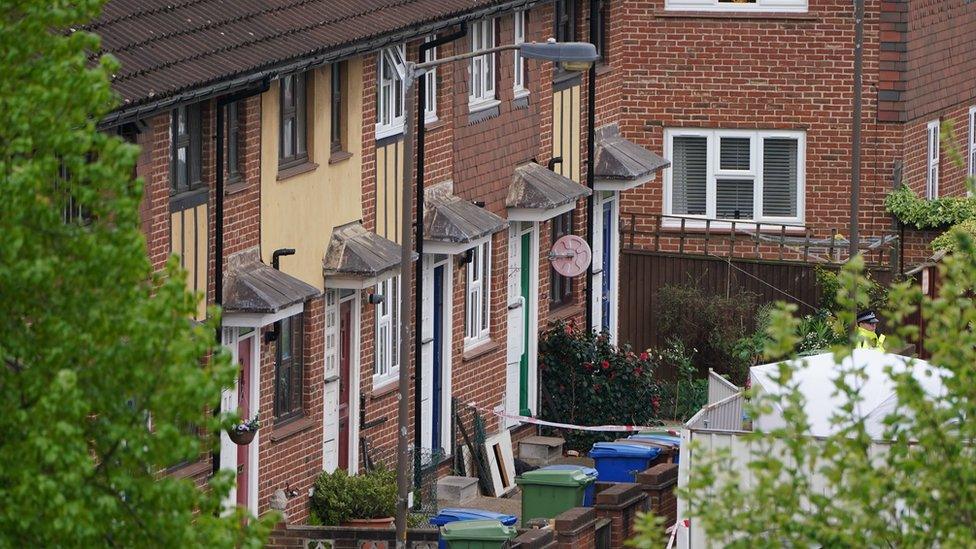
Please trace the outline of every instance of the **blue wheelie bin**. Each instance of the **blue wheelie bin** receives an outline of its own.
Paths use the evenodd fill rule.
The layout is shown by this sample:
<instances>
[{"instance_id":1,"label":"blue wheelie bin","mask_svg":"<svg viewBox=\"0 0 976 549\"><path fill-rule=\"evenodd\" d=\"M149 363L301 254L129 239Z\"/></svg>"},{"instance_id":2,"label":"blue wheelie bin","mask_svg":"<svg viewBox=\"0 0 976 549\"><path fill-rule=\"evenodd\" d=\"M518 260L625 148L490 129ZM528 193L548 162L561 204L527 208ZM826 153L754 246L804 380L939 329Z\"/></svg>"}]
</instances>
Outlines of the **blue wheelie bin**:
<instances>
[{"instance_id":1,"label":"blue wheelie bin","mask_svg":"<svg viewBox=\"0 0 976 549\"><path fill-rule=\"evenodd\" d=\"M579 470L588 476L592 477L593 481L587 487L584 493L583 506L588 507L592 507L595 495L595 481L598 480L599 474L596 469L580 465L566 464L561 464L559 465L553 465L542 467L542 469L555 470Z\"/></svg>"},{"instance_id":2,"label":"blue wheelie bin","mask_svg":"<svg viewBox=\"0 0 976 549\"><path fill-rule=\"evenodd\" d=\"M503 514L479 509L459 508L446 508L439 511L437 515L428 520L430 524L439 527L454 522L462 521L485 520L498 520L502 525L511 526L515 525L518 519L516 516ZM439 542L439 549L447 549L447 542L442 538Z\"/></svg>"},{"instance_id":3,"label":"blue wheelie bin","mask_svg":"<svg viewBox=\"0 0 976 549\"><path fill-rule=\"evenodd\" d=\"M635 482L637 473L641 472L648 468L651 461L655 459L662 449L644 445L615 442L599 442L594 444L589 454L594 460L600 481L607 482Z\"/></svg>"}]
</instances>

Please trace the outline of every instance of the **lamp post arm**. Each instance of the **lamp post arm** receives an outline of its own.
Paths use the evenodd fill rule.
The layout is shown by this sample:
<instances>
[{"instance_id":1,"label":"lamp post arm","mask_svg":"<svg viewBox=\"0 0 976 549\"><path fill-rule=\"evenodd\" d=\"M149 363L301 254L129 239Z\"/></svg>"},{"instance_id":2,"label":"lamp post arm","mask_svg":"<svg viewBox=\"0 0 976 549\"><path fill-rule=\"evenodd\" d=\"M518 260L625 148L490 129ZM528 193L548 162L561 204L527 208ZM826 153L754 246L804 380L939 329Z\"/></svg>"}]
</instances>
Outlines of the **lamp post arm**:
<instances>
[{"instance_id":1,"label":"lamp post arm","mask_svg":"<svg viewBox=\"0 0 976 549\"><path fill-rule=\"evenodd\" d=\"M510 51L519 49L522 44L505 44L507 45L498 46L474 52L469 52L422 63L416 63L406 62L407 72L414 71L415 76L419 76L419 74L423 74L426 70L450 63L504 51Z\"/></svg>"}]
</instances>

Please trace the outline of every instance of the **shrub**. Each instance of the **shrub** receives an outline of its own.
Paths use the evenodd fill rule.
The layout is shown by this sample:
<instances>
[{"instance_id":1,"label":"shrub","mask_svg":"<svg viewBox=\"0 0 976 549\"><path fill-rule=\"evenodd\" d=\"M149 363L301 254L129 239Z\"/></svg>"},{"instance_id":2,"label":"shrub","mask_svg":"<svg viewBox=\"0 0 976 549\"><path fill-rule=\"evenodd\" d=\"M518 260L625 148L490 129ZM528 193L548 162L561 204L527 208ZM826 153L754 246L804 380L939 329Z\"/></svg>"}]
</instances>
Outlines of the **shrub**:
<instances>
[{"instance_id":1,"label":"shrub","mask_svg":"<svg viewBox=\"0 0 976 549\"><path fill-rule=\"evenodd\" d=\"M838 310L837 298L840 287L836 271L817 265L815 269L816 284L819 296L819 306L821 310L825 310L830 314L835 314ZM880 310L886 307L888 288L873 278L870 271L866 271L864 276L869 283L869 307L876 310Z\"/></svg>"},{"instance_id":2,"label":"shrub","mask_svg":"<svg viewBox=\"0 0 976 549\"><path fill-rule=\"evenodd\" d=\"M652 359L656 358L661 364L671 368L677 373L677 380L673 382L663 382L660 387L659 414L663 417L679 421L685 421L700 410L707 403L708 389L708 378L696 378L698 371L694 364L695 349L688 350L680 340L670 340L664 350L652 355Z\"/></svg>"},{"instance_id":3,"label":"shrub","mask_svg":"<svg viewBox=\"0 0 976 549\"><path fill-rule=\"evenodd\" d=\"M954 232L960 232L965 233L972 237L976 237L976 218L972 218L964 221L952 227L947 231L933 240L931 244L933 250L940 251L954 252L957 248L957 240Z\"/></svg>"},{"instance_id":4,"label":"shrub","mask_svg":"<svg viewBox=\"0 0 976 549\"><path fill-rule=\"evenodd\" d=\"M735 383L741 383L745 371L743 362L735 352L735 345L743 337L753 332L755 327L756 295L743 293L728 297L704 294L696 285L666 285L659 290L660 312L658 316L662 336L668 341L679 341L687 348L695 349L695 365L700 376L705 376L709 367L721 374L729 375Z\"/></svg>"},{"instance_id":5,"label":"shrub","mask_svg":"<svg viewBox=\"0 0 976 549\"><path fill-rule=\"evenodd\" d=\"M323 472L315 482L311 503L311 510L324 525L338 525L351 519L367 519L393 517L396 512L397 489L395 472L381 467L365 474L351 477L346 471L339 469L331 473Z\"/></svg>"},{"instance_id":6,"label":"shrub","mask_svg":"<svg viewBox=\"0 0 976 549\"><path fill-rule=\"evenodd\" d=\"M947 196L934 199L922 199L911 189L903 186L889 194L885 200L886 210L904 224L917 229L942 229L969 219L976 217L976 198Z\"/></svg>"},{"instance_id":7,"label":"shrub","mask_svg":"<svg viewBox=\"0 0 976 549\"><path fill-rule=\"evenodd\" d=\"M648 353L635 354L626 347L619 349L612 345L606 335L578 329L571 324L557 322L545 331L540 339L540 372L544 398L542 412L544 418L555 421L588 425L618 424L633 425L648 425L656 419L657 386L653 374L655 366ZM615 438L613 433L570 431L563 433L568 448L587 450L593 442Z\"/></svg>"}]
</instances>

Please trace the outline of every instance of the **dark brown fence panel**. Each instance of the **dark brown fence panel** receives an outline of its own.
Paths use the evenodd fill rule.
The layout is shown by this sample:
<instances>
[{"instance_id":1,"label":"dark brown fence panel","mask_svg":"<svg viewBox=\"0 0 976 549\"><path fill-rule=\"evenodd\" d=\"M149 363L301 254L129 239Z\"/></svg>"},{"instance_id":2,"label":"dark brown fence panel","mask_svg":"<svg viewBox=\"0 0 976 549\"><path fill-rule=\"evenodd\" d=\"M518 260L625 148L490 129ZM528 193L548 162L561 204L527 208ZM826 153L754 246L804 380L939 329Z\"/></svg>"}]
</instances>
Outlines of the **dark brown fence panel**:
<instances>
[{"instance_id":1,"label":"dark brown fence panel","mask_svg":"<svg viewBox=\"0 0 976 549\"><path fill-rule=\"evenodd\" d=\"M638 350L661 346L665 343L658 329L658 291L666 285L689 284L697 286L704 295L733 296L748 293L757 295L757 305L781 301L795 303L801 315L815 312L819 300L814 265L810 263L748 259L735 259L633 250L626 250L621 252L620 313L619 343L627 343ZM889 270L872 270L872 275L878 282L888 283L891 279ZM824 267L837 268L833 264Z\"/></svg>"}]
</instances>

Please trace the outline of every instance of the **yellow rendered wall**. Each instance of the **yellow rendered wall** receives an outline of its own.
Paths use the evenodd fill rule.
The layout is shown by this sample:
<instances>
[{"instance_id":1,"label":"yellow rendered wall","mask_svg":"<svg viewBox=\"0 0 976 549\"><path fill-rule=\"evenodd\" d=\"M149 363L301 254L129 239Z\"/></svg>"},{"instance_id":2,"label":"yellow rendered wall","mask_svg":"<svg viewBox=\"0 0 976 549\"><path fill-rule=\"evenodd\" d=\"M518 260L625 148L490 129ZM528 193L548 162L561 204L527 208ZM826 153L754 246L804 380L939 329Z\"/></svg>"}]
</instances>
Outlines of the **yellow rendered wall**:
<instances>
[{"instance_id":1,"label":"yellow rendered wall","mask_svg":"<svg viewBox=\"0 0 976 549\"><path fill-rule=\"evenodd\" d=\"M392 241L399 243L401 239L400 230L400 221L402 217L402 195L401 190L403 163L403 140L398 140L394 142L376 149L376 233Z\"/></svg>"},{"instance_id":2,"label":"yellow rendered wall","mask_svg":"<svg viewBox=\"0 0 976 549\"><path fill-rule=\"evenodd\" d=\"M170 240L172 253L180 257L181 267L185 270L187 288L192 292L199 294L195 319L201 321L206 319L206 292L209 243L208 232L208 216L207 203L171 213L170 227L171 231Z\"/></svg>"},{"instance_id":3,"label":"yellow rendered wall","mask_svg":"<svg viewBox=\"0 0 976 549\"><path fill-rule=\"evenodd\" d=\"M553 157L563 157L563 163L555 165L557 172L579 183L581 171L580 167L581 155L580 128L581 124L580 113L580 92L581 86L574 86L566 89L554 92L553 97Z\"/></svg>"},{"instance_id":4,"label":"yellow rendered wall","mask_svg":"<svg viewBox=\"0 0 976 549\"><path fill-rule=\"evenodd\" d=\"M273 251L280 248L296 248L296 255L280 259L281 270L323 290L322 258L330 240L333 227L361 219L362 131L362 58L347 60L346 105L346 149L353 156L330 165L330 66L313 70L314 78L309 78L308 150L310 162L317 164L315 170L278 180L279 123L279 80L262 96L261 209L261 255L264 262L270 265Z\"/></svg>"}]
</instances>

